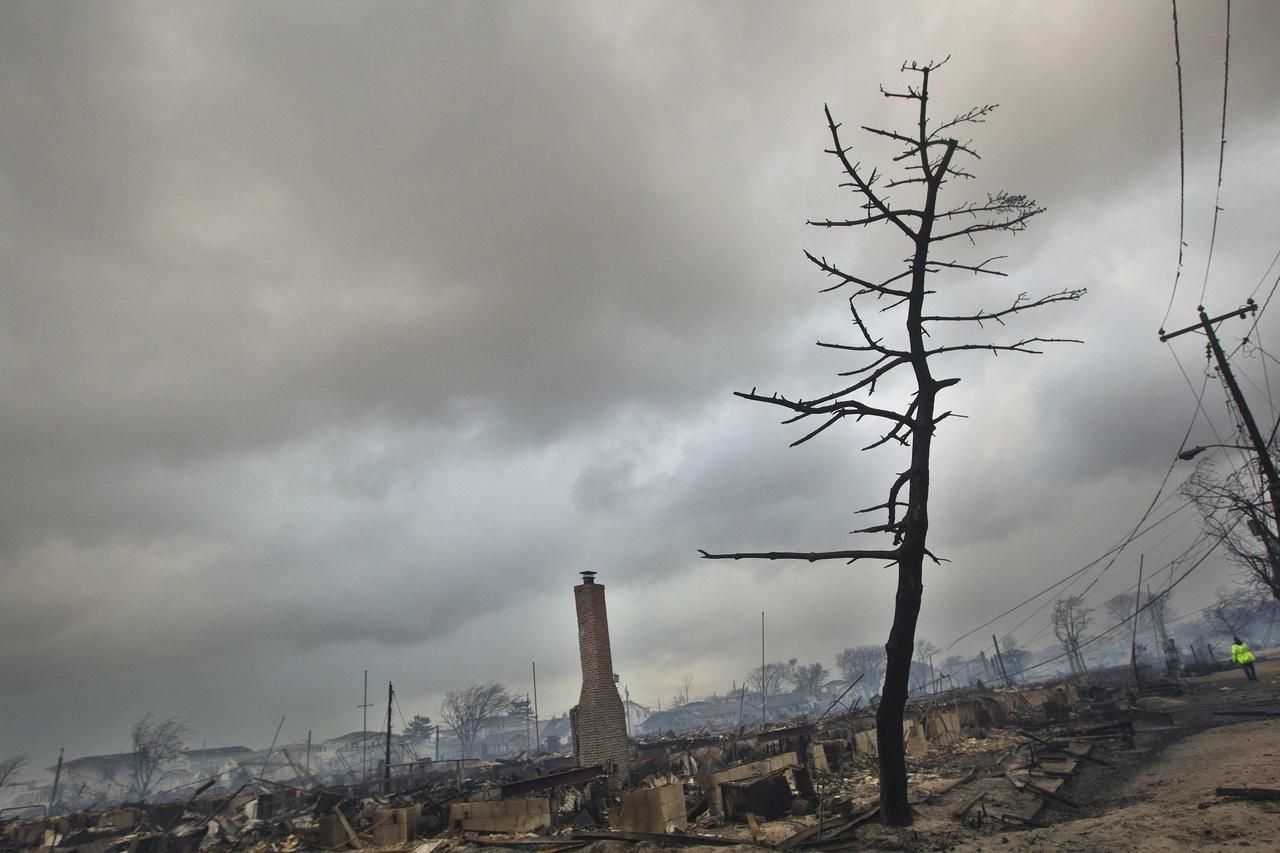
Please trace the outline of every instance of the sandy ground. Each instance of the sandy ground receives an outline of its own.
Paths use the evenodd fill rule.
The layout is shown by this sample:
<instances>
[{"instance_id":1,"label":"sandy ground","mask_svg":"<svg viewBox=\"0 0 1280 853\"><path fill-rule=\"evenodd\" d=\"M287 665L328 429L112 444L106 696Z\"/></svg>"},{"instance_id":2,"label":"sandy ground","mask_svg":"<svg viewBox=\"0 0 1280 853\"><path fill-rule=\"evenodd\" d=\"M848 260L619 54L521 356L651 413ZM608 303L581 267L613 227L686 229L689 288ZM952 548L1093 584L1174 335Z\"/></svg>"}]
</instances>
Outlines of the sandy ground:
<instances>
[{"instance_id":1,"label":"sandy ground","mask_svg":"<svg viewBox=\"0 0 1280 853\"><path fill-rule=\"evenodd\" d=\"M1098 798L1094 805L1101 813L1041 829L1003 834L960 844L951 849L959 851L1161 851L1262 849L1280 851L1280 803L1233 801L1216 796L1215 787L1280 787L1280 717L1224 725L1177 740ZM1219 673L1206 680L1195 704L1211 702L1221 707L1239 700L1254 702L1276 696L1280 661L1272 660L1259 665L1260 682L1248 685L1239 672Z\"/></svg>"}]
</instances>

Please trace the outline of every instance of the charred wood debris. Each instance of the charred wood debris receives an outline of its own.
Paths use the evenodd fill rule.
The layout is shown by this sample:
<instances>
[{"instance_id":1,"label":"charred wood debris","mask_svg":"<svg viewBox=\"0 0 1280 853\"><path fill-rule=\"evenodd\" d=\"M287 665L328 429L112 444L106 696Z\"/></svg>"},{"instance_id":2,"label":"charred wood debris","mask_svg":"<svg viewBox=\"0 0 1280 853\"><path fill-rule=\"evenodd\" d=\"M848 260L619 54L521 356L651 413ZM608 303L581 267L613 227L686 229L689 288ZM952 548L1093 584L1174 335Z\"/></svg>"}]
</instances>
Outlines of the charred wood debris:
<instances>
[{"instance_id":1,"label":"charred wood debris","mask_svg":"<svg viewBox=\"0 0 1280 853\"><path fill-rule=\"evenodd\" d=\"M220 789L212 778L179 803L125 803L107 810L34 817L0 815L0 853L41 850L56 853L191 853L203 851L406 850L414 853L496 847L566 850L605 840L678 846L741 844L787 850L837 849L855 842L859 828L878 821L875 713L863 708L834 717L728 731L632 739L630 764L624 785L604 766L577 767L571 755L521 756L511 760L425 762L410 775L393 775L389 784L326 786L302 774L290 783L257 778L235 790ZM995 690L968 688L911 704L903 732L909 758L913 806L944 814L958 826L995 833L1038 826L1081 809L1070 783L1085 767L1110 768L1144 730L1168 728L1169 714L1139 708L1132 690L1066 682ZM1148 685L1147 693L1178 692L1177 682Z\"/></svg>"}]
</instances>

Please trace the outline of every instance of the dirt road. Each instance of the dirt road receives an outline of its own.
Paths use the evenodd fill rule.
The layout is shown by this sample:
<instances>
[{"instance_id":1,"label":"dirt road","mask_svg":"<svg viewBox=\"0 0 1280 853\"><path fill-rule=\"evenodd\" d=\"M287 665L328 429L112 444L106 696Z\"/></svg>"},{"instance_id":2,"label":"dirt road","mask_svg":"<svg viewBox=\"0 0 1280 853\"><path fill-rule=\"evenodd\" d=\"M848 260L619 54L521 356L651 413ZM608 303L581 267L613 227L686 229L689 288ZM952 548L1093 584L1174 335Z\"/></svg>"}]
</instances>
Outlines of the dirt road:
<instances>
[{"instance_id":1,"label":"dirt road","mask_svg":"<svg viewBox=\"0 0 1280 853\"><path fill-rule=\"evenodd\" d=\"M1038 830L1002 834L962 844L952 849L963 851L1163 851L1260 849L1280 851L1280 804L1226 800L1215 795L1216 787L1280 787L1280 718L1233 723L1178 739L1113 788L1094 806L1102 809L1101 813ZM1236 698L1258 699L1276 694L1275 679L1280 676L1280 661L1270 661L1259 667L1260 683L1247 685L1237 672L1214 675L1199 698L1202 702L1212 696L1227 707Z\"/></svg>"}]
</instances>

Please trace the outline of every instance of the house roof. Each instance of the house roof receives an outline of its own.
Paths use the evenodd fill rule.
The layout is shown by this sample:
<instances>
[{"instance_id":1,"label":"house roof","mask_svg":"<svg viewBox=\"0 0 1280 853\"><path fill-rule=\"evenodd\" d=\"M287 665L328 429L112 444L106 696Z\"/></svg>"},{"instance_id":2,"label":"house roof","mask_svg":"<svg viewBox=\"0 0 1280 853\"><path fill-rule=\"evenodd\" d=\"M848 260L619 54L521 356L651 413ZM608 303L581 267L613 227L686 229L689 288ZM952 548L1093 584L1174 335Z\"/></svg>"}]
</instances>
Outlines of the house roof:
<instances>
[{"instance_id":1,"label":"house roof","mask_svg":"<svg viewBox=\"0 0 1280 853\"><path fill-rule=\"evenodd\" d=\"M226 747L205 748L192 750L186 750L183 754L189 758L198 759L205 759L227 757L253 752L250 748L243 746L232 746Z\"/></svg>"},{"instance_id":2,"label":"house roof","mask_svg":"<svg viewBox=\"0 0 1280 853\"><path fill-rule=\"evenodd\" d=\"M127 763L132 760L133 753L122 753L91 756L85 756L62 762L63 769L95 768L102 769L114 767ZM54 771L56 767L48 767L48 771Z\"/></svg>"}]
</instances>

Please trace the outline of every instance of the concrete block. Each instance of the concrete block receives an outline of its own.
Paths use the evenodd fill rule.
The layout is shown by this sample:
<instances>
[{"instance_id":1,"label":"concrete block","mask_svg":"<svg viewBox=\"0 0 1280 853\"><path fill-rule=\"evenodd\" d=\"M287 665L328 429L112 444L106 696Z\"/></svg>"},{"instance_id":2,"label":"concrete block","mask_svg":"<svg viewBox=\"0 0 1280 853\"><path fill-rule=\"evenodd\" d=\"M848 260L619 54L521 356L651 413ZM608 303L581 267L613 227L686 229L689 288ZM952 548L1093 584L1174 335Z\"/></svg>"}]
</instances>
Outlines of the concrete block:
<instances>
[{"instance_id":1,"label":"concrete block","mask_svg":"<svg viewBox=\"0 0 1280 853\"><path fill-rule=\"evenodd\" d=\"M683 786L677 782L663 786L629 791L623 795L622 804L613 828L628 832L643 832L665 834L674 829L685 829L688 824Z\"/></svg>"},{"instance_id":2,"label":"concrete block","mask_svg":"<svg viewBox=\"0 0 1280 853\"><path fill-rule=\"evenodd\" d=\"M809 767L814 770L822 772L830 772L825 746L820 742L810 743L808 751L809 755Z\"/></svg>"},{"instance_id":3,"label":"concrete block","mask_svg":"<svg viewBox=\"0 0 1280 853\"><path fill-rule=\"evenodd\" d=\"M348 838L336 814L328 814L320 817L318 821L318 828L317 845L323 849L332 849L347 844Z\"/></svg>"},{"instance_id":4,"label":"concrete block","mask_svg":"<svg viewBox=\"0 0 1280 853\"><path fill-rule=\"evenodd\" d=\"M450 809L450 827L455 830L485 832L528 832L551 825L550 801L546 798L529 798L476 803L453 803Z\"/></svg>"},{"instance_id":5,"label":"concrete block","mask_svg":"<svg viewBox=\"0 0 1280 853\"><path fill-rule=\"evenodd\" d=\"M929 742L940 745L953 742L960 736L961 726L959 714L953 710L944 710L930 713L924 721L924 733Z\"/></svg>"},{"instance_id":6,"label":"concrete block","mask_svg":"<svg viewBox=\"0 0 1280 853\"><path fill-rule=\"evenodd\" d=\"M913 759L920 760L928 756L928 742L922 725L914 721L904 722L904 726L907 730L905 740L907 754Z\"/></svg>"},{"instance_id":7,"label":"concrete block","mask_svg":"<svg viewBox=\"0 0 1280 853\"><path fill-rule=\"evenodd\" d=\"M398 809L381 809L375 810L370 832L374 844L378 846L389 846L414 840L416 836L416 825L420 809L400 808Z\"/></svg>"}]
</instances>

